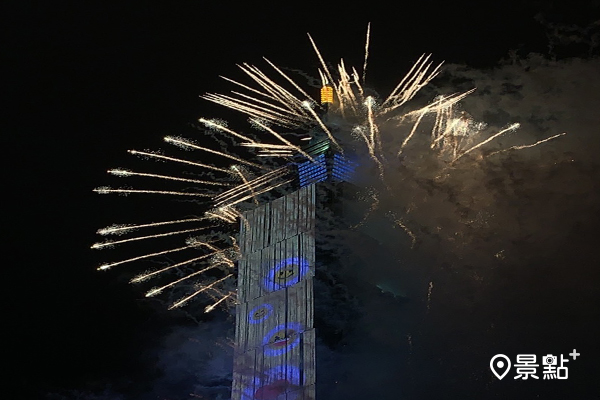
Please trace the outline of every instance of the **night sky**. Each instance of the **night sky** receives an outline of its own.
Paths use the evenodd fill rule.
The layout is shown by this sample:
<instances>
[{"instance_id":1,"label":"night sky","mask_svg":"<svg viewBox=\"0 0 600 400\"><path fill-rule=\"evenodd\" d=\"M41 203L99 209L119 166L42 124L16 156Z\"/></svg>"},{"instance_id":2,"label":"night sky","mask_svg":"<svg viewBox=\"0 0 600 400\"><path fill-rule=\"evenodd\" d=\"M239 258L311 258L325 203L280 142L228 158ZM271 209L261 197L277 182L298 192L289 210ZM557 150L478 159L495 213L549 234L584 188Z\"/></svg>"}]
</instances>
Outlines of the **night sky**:
<instances>
[{"instance_id":1,"label":"night sky","mask_svg":"<svg viewBox=\"0 0 600 400\"><path fill-rule=\"evenodd\" d=\"M350 317L343 323L356 325L322 363L323 368L340 369L324 375L327 398L432 399L598 399L600 278L597 245L600 210L599 120L600 62L598 56L600 2L448 2L443 6L420 2L396 2L394 6L355 2L306 5L302 2L253 5L202 1L103 2L93 0L78 2L8 1L5 14L9 35L4 44L6 99L4 196L11 204L4 206L6 299L8 314L5 325L10 385L20 399L190 399L190 392L217 400L231 381L230 317L223 310L192 319L191 310L167 312L162 300L143 300L143 292L127 284L128 274L96 272L99 263L133 254L126 251L95 252L88 247L98 239L94 231L109 224L167 219L178 214L178 204L154 198L98 196L91 189L109 183L106 169L128 165L128 149L165 148L162 136L197 133L193 126L201 116L229 119L245 129L244 120L197 97L207 92L228 92L232 87L217 76L242 77L235 63L262 64L263 55L279 65L317 76L318 63L305 33L310 31L327 60L361 66L367 22L372 28L368 85L386 95L422 53L433 53L435 62L445 61L449 72L432 83L435 90L449 92L482 87L464 106L474 117L502 127L516 120L524 122L524 137L534 140L567 131L563 145L553 144L524 160L510 160L498 174L536 184L506 187L512 193L494 203L498 225L484 228L496 233L465 251L427 240L413 252L395 249L406 261L406 270L358 272L348 276L345 289L357 291L359 317ZM489 374L488 361L496 353L569 354L575 347L582 356L570 362L570 380L554 382L499 382ZM506 242L507 266L482 267L487 250L500 240ZM432 278L440 305L422 320L422 296ZM388 273L405 286L379 292L375 285ZM428 226L429 218L445 219L444 210L422 208L419 224ZM476 181L461 182L464 192L485 198ZM415 339L410 364L393 356L406 354L407 334ZM353 279L372 283L373 294L352 284ZM331 382L341 379L346 387L337 390ZM402 201L420 201L418 189L413 196ZM385 359L386 347L398 350ZM388 253L378 252L382 266ZM413 272L417 263L430 266ZM378 246L393 248L380 238ZM469 304L451 300L463 296Z\"/></svg>"}]
</instances>

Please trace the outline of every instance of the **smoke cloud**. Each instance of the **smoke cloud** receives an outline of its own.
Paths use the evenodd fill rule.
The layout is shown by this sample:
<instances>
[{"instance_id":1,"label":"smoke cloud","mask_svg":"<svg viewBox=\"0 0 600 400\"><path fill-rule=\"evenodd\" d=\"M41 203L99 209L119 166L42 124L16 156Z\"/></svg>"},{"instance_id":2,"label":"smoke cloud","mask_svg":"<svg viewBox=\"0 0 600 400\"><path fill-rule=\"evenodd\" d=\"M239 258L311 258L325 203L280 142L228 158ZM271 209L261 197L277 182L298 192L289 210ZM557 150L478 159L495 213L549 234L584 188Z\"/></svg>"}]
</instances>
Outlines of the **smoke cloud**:
<instances>
[{"instance_id":1,"label":"smoke cloud","mask_svg":"<svg viewBox=\"0 0 600 400\"><path fill-rule=\"evenodd\" d=\"M598 103L600 62L597 58L554 61L533 53L524 59L515 59L488 71L476 70L463 65L446 65L444 74L415 101L419 107L438 95L478 88L462 102L461 110L476 121L486 122L482 139L518 121L520 129L500 137L453 163L446 162L429 149L428 129L423 128L399 158L386 153L385 184L377 183L377 166L357 150L361 165L356 181L370 184L345 202L346 217L357 222L368 215L358 226L321 238L327 252L336 251L339 262L323 266L342 277L332 287L342 285L354 304L352 317L338 322L336 309L349 306L345 298L330 307L329 317L343 334L334 343L323 341L318 351L319 395L327 399L368 398L386 399L439 397L439 393L453 393L445 398L486 398L499 393L514 394L519 390L544 391L538 385L523 389L510 384L500 387L488 368L489 359L495 354L547 353L563 351L561 345L585 347L590 354L593 332L588 330L599 298L592 236L598 221L600 200L598 153L600 117L593 105ZM380 128L385 149L396 149L409 132L391 121ZM509 147L528 145L565 131L566 135L538 146L495 153ZM591 384L567 388L584 396L593 392ZM579 382L589 382L589 371L582 366L577 371Z\"/></svg>"},{"instance_id":2,"label":"smoke cloud","mask_svg":"<svg viewBox=\"0 0 600 400\"><path fill-rule=\"evenodd\" d=\"M437 96L477 88L460 106L469 117L486 124L482 138L517 122L521 128L498 138L453 164L433 154L425 128L434 122L428 119L400 157L388 149L396 149L410 131L393 121L380 126L385 152L385 185L377 177L378 169L359 147L354 153L360 163L353 190L347 191L342 206L343 222L330 210L319 215L322 230L317 237L321 253L316 281L316 313L318 333L318 397L331 400L360 398L397 399L445 398L482 398L549 389L533 384L518 390L512 381L501 387L488 368L490 357L501 352L513 357L518 353L568 353L574 346L593 361L591 346L599 332L592 324L599 299L595 234L600 212L600 171L598 163L600 115L595 108L600 91L599 58L552 60L535 53L523 58L514 57L493 69L479 70L456 64L445 65L444 73L414 101L415 107L425 105ZM218 310L212 320L198 321L188 317L184 325L174 325L158 347L147 351L157 373L146 381L48 395L49 399L228 399L231 384L233 319ZM583 398L593 392L587 382L598 368L585 359L572 362L572 383L562 388L572 397ZM515 146L528 145L565 131L566 135L535 147L492 153ZM340 121L337 132L351 134L349 127Z\"/></svg>"}]
</instances>

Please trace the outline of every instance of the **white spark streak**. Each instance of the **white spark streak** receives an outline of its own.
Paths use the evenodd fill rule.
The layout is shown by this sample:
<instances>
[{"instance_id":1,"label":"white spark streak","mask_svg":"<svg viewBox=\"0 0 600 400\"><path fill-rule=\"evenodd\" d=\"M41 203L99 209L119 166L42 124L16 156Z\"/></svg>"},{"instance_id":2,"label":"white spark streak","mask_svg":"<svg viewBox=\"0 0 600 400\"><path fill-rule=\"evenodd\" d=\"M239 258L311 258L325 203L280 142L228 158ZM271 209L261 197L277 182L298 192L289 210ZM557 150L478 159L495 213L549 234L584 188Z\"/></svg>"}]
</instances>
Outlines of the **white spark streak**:
<instances>
[{"instance_id":1,"label":"white spark streak","mask_svg":"<svg viewBox=\"0 0 600 400\"><path fill-rule=\"evenodd\" d=\"M237 162L257 168L262 169L267 169L269 168L245 160L239 157L234 156L218 151L199 146L189 141L182 138L178 138L167 136L163 138L165 142L185 147L208 152L214 154L227 158L231 159Z\"/></svg>"},{"instance_id":2,"label":"white spark streak","mask_svg":"<svg viewBox=\"0 0 600 400\"><path fill-rule=\"evenodd\" d=\"M423 54L388 97L383 103L382 107L386 108L385 112L391 111L399 107L412 99L419 90L430 82L433 78L439 74L442 63L441 63L427 76L427 72L431 66L432 62L427 63L431 55L427 55Z\"/></svg>"},{"instance_id":3,"label":"white spark streak","mask_svg":"<svg viewBox=\"0 0 600 400\"><path fill-rule=\"evenodd\" d=\"M277 99L270 95L243 84L229 78L223 76L219 76L223 79L239 86L252 92L256 93L273 100L277 101Z\"/></svg>"},{"instance_id":4,"label":"white spark streak","mask_svg":"<svg viewBox=\"0 0 600 400\"><path fill-rule=\"evenodd\" d=\"M215 268L221 265L225 264L225 262L217 262L219 263L212 264L205 268L187 275L181 278L161 287L155 288L152 289L145 294L145 297L151 297L156 295L160 293L166 289L191 278L207 271Z\"/></svg>"},{"instance_id":5,"label":"white spark streak","mask_svg":"<svg viewBox=\"0 0 600 400\"><path fill-rule=\"evenodd\" d=\"M137 276L130 281L130 283L137 283L145 281L149 279L154 276L172 269L195 262L200 261L224 252L232 248L228 248L223 250L217 251L194 258L175 264L169 266L156 271L151 272ZM189 247L195 247L194 245Z\"/></svg>"},{"instance_id":6,"label":"white spark streak","mask_svg":"<svg viewBox=\"0 0 600 400\"><path fill-rule=\"evenodd\" d=\"M519 127L520 125L519 123L515 123L493 135L489 138L485 140L465 151L457 157L455 159L453 162L457 161L459 159L463 156L480 147L486 144L492 140L507 132L512 131L513 131Z\"/></svg>"},{"instance_id":7,"label":"white spark streak","mask_svg":"<svg viewBox=\"0 0 600 400\"><path fill-rule=\"evenodd\" d=\"M137 154L148 157L166 160L177 162L200 167L217 171L221 172L230 173L227 169L220 168L210 165L203 164L175 158L153 153L144 152L135 150L129 150L128 152L135 155Z\"/></svg>"},{"instance_id":8,"label":"white spark streak","mask_svg":"<svg viewBox=\"0 0 600 400\"><path fill-rule=\"evenodd\" d=\"M399 156L402 152L410 140L414 135L423 117L427 114L427 110L423 111L422 111L417 119L417 120L413 126L410 133L405 139L402 143L399 150L397 154Z\"/></svg>"},{"instance_id":9,"label":"white spark streak","mask_svg":"<svg viewBox=\"0 0 600 400\"><path fill-rule=\"evenodd\" d=\"M268 151L263 151L256 155L259 157L278 157L289 158L293 156L293 152L286 152Z\"/></svg>"},{"instance_id":10,"label":"white spark streak","mask_svg":"<svg viewBox=\"0 0 600 400\"><path fill-rule=\"evenodd\" d=\"M414 248L417 239L415 234L408 228L402 220L397 218L393 221L399 226L410 236L411 240L411 249Z\"/></svg>"},{"instance_id":11,"label":"white spark streak","mask_svg":"<svg viewBox=\"0 0 600 400\"><path fill-rule=\"evenodd\" d=\"M208 218L190 218L188 219L176 220L144 224L130 225L120 224L122 225L113 225L109 227L103 228L98 230L97 233L101 235L117 234L118 235L142 228L149 227L153 227L166 225L183 223L192 222L197 222L206 220Z\"/></svg>"},{"instance_id":12,"label":"white spark streak","mask_svg":"<svg viewBox=\"0 0 600 400\"><path fill-rule=\"evenodd\" d=\"M309 33L308 35L309 39L318 58L320 62L324 72L319 71L324 85L329 83L333 88L335 92L337 97L340 101L338 102L339 110L342 116L345 116L344 99L340 90L339 85L336 85L330 72L320 53L316 44Z\"/></svg>"},{"instance_id":13,"label":"white spark streak","mask_svg":"<svg viewBox=\"0 0 600 400\"><path fill-rule=\"evenodd\" d=\"M566 135L566 132L562 132L564 133L554 135L545 139L540 140L534 143L529 145L525 145L513 146L509 148L491 153L490 156L498 153L507 151L512 150L517 150L534 147L538 145L549 141L557 138L561 136Z\"/></svg>"},{"instance_id":14,"label":"white spark streak","mask_svg":"<svg viewBox=\"0 0 600 400\"><path fill-rule=\"evenodd\" d=\"M256 205L259 205L258 199L256 197L253 186L252 186L244 175L241 169L233 167L231 168L240 176L244 184L248 189L248 190L252 196L254 201Z\"/></svg>"},{"instance_id":15,"label":"white spark streak","mask_svg":"<svg viewBox=\"0 0 600 400\"><path fill-rule=\"evenodd\" d=\"M430 310L432 292L434 285L432 281L430 281L428 286L427 301L427 310Z\"/></svg>"},{"instance_id":16,"label":"white spark streak","mask_svg":"<svg viewBox=\"0 0 600 400\"><path fill-rule=\"evenodd\" d=\"M91 246L92 249L102 249L102 248L115 246L115 245L129 242L143 240L147 239L164 237L169 236L204 230L217 227L216 224L212 226L204 227L184 230L159 234L145 236L126 239L118 241L107 241L100 243L96 243Z\"/></svg>"},{"instance_id":17,"label":"white spark streak","mask_svg":"<svg viewBox=\"0 0 600 400\"><path fill-rule=\"evenodd\" d=\"M242 143L241 146L248 147L254 147L268 149L272 149L291 150L295 148L293 146L283 145L267 144L259 143Z\"/></svg>"},{"instance_id":18,"label":"white spark streak","mask_svg":"<svg viewBox=\"0 0 600 400\"><path fill-rule=\"evenodd\" d=\"M289 82L303 95L308 99L312 98L299 86L286 74L281 71L278 67L266 58L263 57L266 62L270 64L273 68Z\"/></svg>"},{"instance_id":19,"label":"white spark streak","mask_svg":"<svg viewBox=\"0 0 600 400\"><path fill-rule=\"evenodd\" d=\"M126 194L138 193L149 194L161 194L183 196L207 197L209 198L214 196L214 194L204 193L191 193L172 191L146 190L124 189L114 189L107 187L99 187L92 190L95 192L101 194L119 193Z\"/></svg>"},{"instance_id":20,"label":"white spark streak","mask_svg":"<svg viewBox=\"0 0 600 400\"><path fill-rule=\"evenodd\" d=\"M274 189L285 184L292 182L294 179L292 178L290 179L273 184L261 190L255 191L254 194L247 195L234 201L229 202L225 205L229 206L232 206L248 199L254 196L257 196L264 193ZM224 203L228 201L223 201L220 203Z\"/></svg>"},{"instance_id":21,"label":"white spark streak","mask_svg":"<svg viewBox=\"0 0 600 400\"><path fill-rule=\"evenodd\" d=\"M230 274L220 279L215 281L209 285L204 287L190 295L172 304L168 309L172 309L180 306L191 299L204 291L225 280L232 276L234 274Z\"/></svg>"},{"instance_id":22,"label":"white spark streak","mask_svg":"<svg viewBox=\"0 0 600 400\"><path fill-rule=\"evenodd\" d=\"M366 100L365 104L367 105L368 113L368 121L369 125L370 137L366 140L367 142L368 149L372 159L375 161L378 166L380 173L380 177L383 181L384 173L384 168L382 163L375 153L376 146L379 151L379 154L383 155L381 143L379 139L377 127L374 120L373 111L372 107L374 102L373 98L369 96Z\"/></svg>"},{"instance_id":23,"label":"white spark streak","mask_svg":"<svg viewBox=\"0 0 600 400\"><path fill-rule=\"evenodd\" d=\"M274 99L285 107L292 112L295 112L294 101L290 102L285 93L280 90L275 83L268 78L257 68L248 64L244 63L244 66L238 65L238 67L270 94Z\"/></svg>"},{"instance_id":24,"label":"white spark streak","mask_svg":"<svg viewBox=\"0 0 600 400\"><path fill-rule=\"evenodd\" d=\"M293 148L310 160L313 162L315 161L310 155L298 147L294 145L286 139L269 127L263 124L258 120L254 119L253 122L271 134L282 142L286 145Z\"/></svg>"},{"instance_id":25,"label":"white spark streak","mask_svg":"<svg viewBox=\"0 0 600 400\"><path fill-rule=\"evenodd\" d=\"M232 292L227 295L223 297L219 300L213 304L206 307L204 311L204 313L206 313L210 312L216 308L219 304L226 300L235 293L233 292Z\"/></svg>"},{"instance_id":26,"label":"white spark streak","mask_svg":"<svg viewBox=\"0 0 600 400\"><path fill-rule=\"evenodd\" d=\"M285 174L287 168L283 167L278 169L262 175L248 182L255 187L270 181L279 177ZM227 197L230 197L242 191L246 190L246 184L242 184L220 194L215 196L215 200L220 200Z\"/></svg>"},{"instance_id":27,"label":"white spark streak","mask_svg":"<svg viewBox=\"0 0 600 400\"><path fill-rule=\"evenodd\" d=\"M324 131L333 144L339 149L342 150L341 146L337 142L334 137L329 130L318 116L315 111L311 107L309 102L304 102L303 104L305 108L309 111L315 120ZM304 153L310 160L314 162L314 161L308 154Z\"/></svg>"},{"instance_id":28,"label":"white spark streak","mask_svg":"<svg viewBox=\"0 0 600 400\"><path fill-rule=\"evenodd\" d=\"M280 85L276 83L256 67L252 66L248 66L248 68L251 68L255 73L259 74L261 78L277 92L281 94L286 101L287 99L287 105L292 109L296 110L296 113L299 112L298 116L303 118L304 111L300 105L301 101L295 96L287 90ZM290 81L290 79L287 80Z\"/></svg>"},{"instance_id":29,"label":"white spark streak","mask_svg":"<svg viewBox=\"0 0 600 400\"><path fill-rule=\"evenodd\" d=\"M246 141L250 143L256 143L251 139L232 130L224 126L213 121L202 118L201 117L198 121L202 123L206 126L229 134L233 136L241 139Z\"/></svg>"},{"instance_id":30,"label":"white spark streak","mask_svg":"<svg viewBox=\"0 0 600 400\"><path fill-rule=\"evenodd\" d=\"M370 34L370 21L367 26L367 30L365 48L365 54L363 68L362 81L364 85L366 81L366 79L367 63L369 55Z\"/></svg>"},{"instance_id":31,"label":"white spark streak","mask_svg":"<svg viewBox=\"0 0 600 400\"><path fill-rule=\"evenodd\" d=\"M167 254L184 250L194 246L185 246L179 248L167 250L159 252L148 254L132 258L117 262L103 264L96 269L100 270L106 270L118 265L139 260L161 255Z\"/></svg>"},{"instance_id":32,"label":"white spark streak","mask_svg":"<svg viewBox=\"0 0 600 400\"><path fill-rule=\"evenodd\" d=\"M324 60L321 55L320 51L319 51L317 46L310 34L307 34L310 41L320 62L324 72L329 81L333 86L334 90L335 90L338 97L341 97L337 87L334 83L335 82Z\"/></svg>"},{"instance_id":33,"label":"white spark streak","mask_svg":"<svg viewBox=\"0 0 600 400\"><path fill-rule=\"evenodd\" d=\"M122 177L137 176L158 178L168 180L179 181L193 183L209 185L220 186L232 186L232 184L224 183L220 182L200 180L184 178L169 176L146 173L135 172L119 168L113 169L106 171L110 174Z\"/></svg>"},{"instance_id":34,"label":"white spark streak","mask_svg":"<svg viewBox=\"0 0 600 400\"><path fill-rule=\"evenodd\" d=\"M208 94L201 97L204 99L219 104L256 118L257 117L263 118L281 126L288 127L293 127L297 124L294 120L294 118L282 113L264 108L229 96L214 94Z\"/></svg>"},{"instance_id":35,"label":"white spark streak","mask_svg":"<svg viewBox=\"0 0 600 400\"><path fill-rule=\"evenodd\" d=\"M275 105L266 101L263 101L256 98L239 92L233 91L231 93L242 97L252 101L274 109L280 112L287 114L292 117L295 118L300 118L300 116L295 112L290 111L286 109ZM270 110L267 108L260 108L260 109L268 112Z\"/></svg>"}]
</instances>

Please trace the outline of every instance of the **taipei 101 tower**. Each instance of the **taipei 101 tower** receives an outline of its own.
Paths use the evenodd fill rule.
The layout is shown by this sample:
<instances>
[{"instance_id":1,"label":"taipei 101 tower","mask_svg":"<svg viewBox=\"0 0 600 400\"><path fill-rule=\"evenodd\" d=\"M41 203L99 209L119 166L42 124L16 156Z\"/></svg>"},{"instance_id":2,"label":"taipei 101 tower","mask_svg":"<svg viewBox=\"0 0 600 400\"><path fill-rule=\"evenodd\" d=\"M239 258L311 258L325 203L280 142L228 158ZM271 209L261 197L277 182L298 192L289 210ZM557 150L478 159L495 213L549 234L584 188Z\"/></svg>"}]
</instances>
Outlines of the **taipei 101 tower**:
<instances>
[{"instance_id":1,"label":"taipei 101 tower","mask_svg":"<svg viewBox=\"0 0 600 400\"><path fill-rule=\"evenodd\" d=\"M347 181L352 172L352 165L342 156L334 151L326 138L316 135L302 150L313 159L299 159L290 167L296 170L296 190L270 202L262 204L244 213L241 221L239 239L241 255L238 265L238 278L234 366L232 400L314 400L316 391L316 358L315 343L313 278L315 274L315 242L317 223L319 185ZM324 86L321 90L321 103L326 107L334 101L332 87Z\"/></svg>"}]
</instances>

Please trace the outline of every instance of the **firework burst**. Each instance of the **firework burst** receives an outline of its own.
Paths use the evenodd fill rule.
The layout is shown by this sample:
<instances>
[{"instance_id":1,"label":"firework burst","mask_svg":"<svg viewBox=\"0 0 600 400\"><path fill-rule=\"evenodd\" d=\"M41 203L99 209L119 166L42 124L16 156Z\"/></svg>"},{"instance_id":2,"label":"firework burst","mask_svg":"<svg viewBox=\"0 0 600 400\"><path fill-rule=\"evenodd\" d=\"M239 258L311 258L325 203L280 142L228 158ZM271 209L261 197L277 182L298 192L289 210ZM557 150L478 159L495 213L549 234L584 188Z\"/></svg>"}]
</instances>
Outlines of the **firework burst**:
<instances>
[{"instance_id":1,"label":"firework burst","mask_svg":"<svg viewBox=\"0 0 600 400\"><path fill-rule=\"evenodd\" d=\"M99 187L93 190L101 194L169 195L178 198L195 198L204 208L204 215L175 220L140 224L117 224L98 230L99 235L124 235L142 229L178 227L169 231L95 243L92 249L103 249L126 243L208 231L201 236L187 237L185 245L132 257L121 261L102 264L98 269L105 270L125 264L170 255L197 252L192 258L140 274L132 279L132 283L145 282L176 271L181 276L168 283L150 289L145 296L154 296L183 282L199 278L193 291L174 301L169 308L181 306L201 294L207 294L214 302L205 307L205 313L236 300L231 283L235 276L233 270L238 254L235 241L229 233L234 231L242 210L248 204L259 203L262 195L291 183L295 178L291 165L299 158L312 163L319 163L305 149L301 141L319 138L326 139L340 153L352 151L364 154L378 172L370 177L384 188L390 188L387 166L400 164L408 152L422 151L422 146L412 147L414 142L426 142L428 151L439 161L441 171L451 170L458 164L486 156L485 150L489 143L517 129L519 124L513 123L495 132L489 132L485 124L477 122L458 109L458 103L475 90L438 96L428 104L416 108L408 106L411 100L440 73L442 64L434 64L431 55L423 54L387 97L381 100L366 91L366 72L369 59L370 24L367 29L364 63L360 74L341 59L333 75L312 37L308 37L320 63L319 73L323 89L332 93L330 101L318 102L289 75L274 63L265 59L272 76L259 67L245 63L237 66L250 82L246 83L222 77L239 89L228 95L209 93L201 98L248 116L253 133L241 133L229 128L225 122L202 118L198 119L210 136L227 136L235 146L216 149L199 144L190 138L166 136L166 143L198 154L202 161L166 156L160 152L129 150L130 154L147 159L172 163L195 169L199 179L132 171L120 168L108 170L109 174L120 177L152 178L196 185L193 189L172 190ZM406 222L406 216L391 213L393 222L404 230L414 245L417 238ZM533 143L487 152L487 157L502 152L529 148L557 138L561 133ZM372 182L368 185L373 203L370 213L380 204ZM226 166L205 161L207 156L232 163ZM252 152L256 157L239 156ZM295 131L293 137L286 135L291 130ZM210 270L221 274L206 275ZM305 133L304 137L298 140L298 133Z\"/></svg>"}]
</instances>

